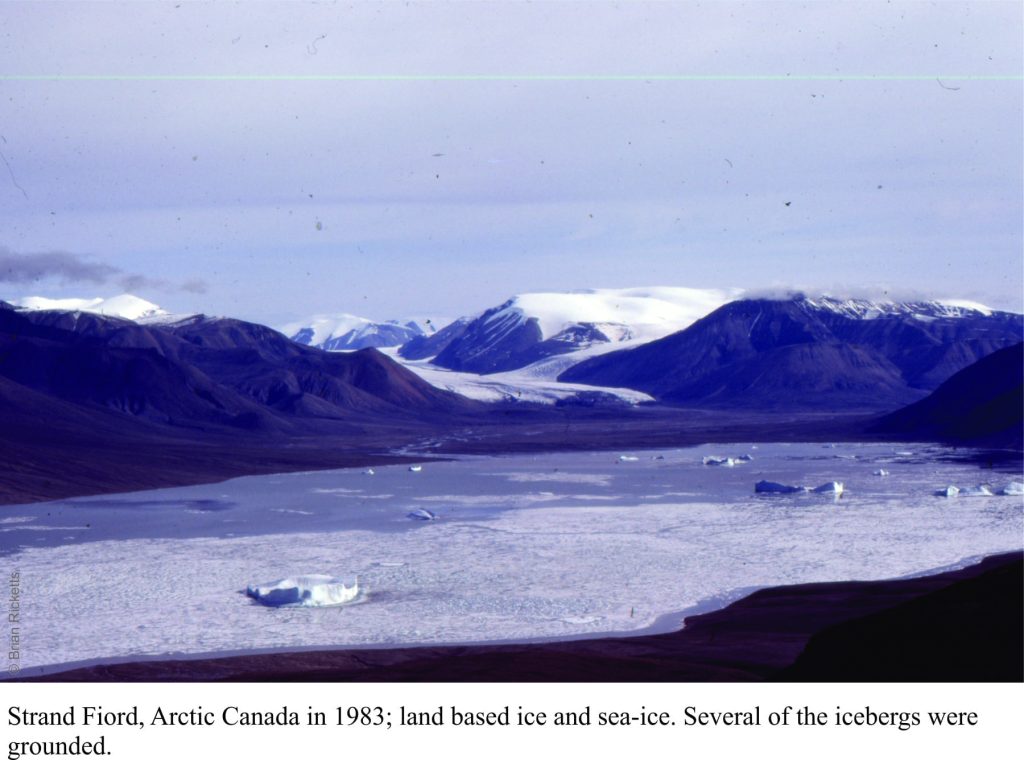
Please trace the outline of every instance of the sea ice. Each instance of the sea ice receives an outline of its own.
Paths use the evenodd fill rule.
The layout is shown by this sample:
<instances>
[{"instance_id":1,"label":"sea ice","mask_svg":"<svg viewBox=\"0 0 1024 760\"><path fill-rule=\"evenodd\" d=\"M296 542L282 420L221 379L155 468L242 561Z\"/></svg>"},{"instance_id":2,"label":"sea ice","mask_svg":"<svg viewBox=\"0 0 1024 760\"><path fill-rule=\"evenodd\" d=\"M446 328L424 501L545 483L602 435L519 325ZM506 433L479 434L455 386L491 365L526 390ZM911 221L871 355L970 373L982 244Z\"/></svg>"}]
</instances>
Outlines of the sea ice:
<instances>
[{"instance_id":1,"label":"sea ice","mask_svg":"<svg viewBox=\"0 0 1024 760\"><path fill-rule=\"evenodd\" d=\"M326 575L314 574L287 578L265 584L249 585L245 593L260 604L273 607L288 606L321 607L341 605L354 600L359 594L358 580L354 577L341 579Z\"/></svg>"}]
</instances>

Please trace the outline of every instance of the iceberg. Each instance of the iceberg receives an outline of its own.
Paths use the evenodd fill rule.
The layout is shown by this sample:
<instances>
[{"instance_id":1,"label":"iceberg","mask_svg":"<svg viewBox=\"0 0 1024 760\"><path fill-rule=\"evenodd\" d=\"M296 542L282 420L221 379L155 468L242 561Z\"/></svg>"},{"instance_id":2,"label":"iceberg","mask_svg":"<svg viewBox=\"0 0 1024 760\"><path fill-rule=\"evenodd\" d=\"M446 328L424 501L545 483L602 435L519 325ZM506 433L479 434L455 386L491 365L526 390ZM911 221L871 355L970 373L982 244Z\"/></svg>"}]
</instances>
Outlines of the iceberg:
<instances>
[{"instance_id":1,"label":"iceberg","mask_svg":"<svg viewBox=\"0 0 1024 760\"><path fill-rule=\"evenodd\" d=\"M639 457L627 455L621 455L617 458L619 462L632 462L639 461Z\"/></svg>"},{"instance_id":2,"label":"iceberg","mask_svg":"<svg viewBox=\"0 0 1024 760\"><path fill-rule=\"evenodd\" d=\"M369 475L374 475L375 473L373 469L372 468L368 468L368 469L364 471L364 474Z\"/></svg>"},{"instance_id":3,"label":"iceberg","mask_svg":"<svg viewBox=\"0 0 1024 760\"><path fill-rule=\"evenodd\" d=\"M407 469L411 472L421 472L422 470L422 466L420 465L412 465Z\"/></svg>"},{"instance_id":4,"label":"iceberg","mask_svg":"<svg viewBox=\"0 0 1024 760\"><path fill-rule=\"evenodd\" d=\"M990 489L985 485L978 485L971 487L966 487L959 489L959 495L962 497L990 497L994 495Z\"/></svg>"},{"instance_id":5,"label":"iceberg","mask_svg":"<svg viewBox=\"0 0 1024 760\"><path fill-rule=\"evenodd\" d=\"M753 461L753 457L749 454L742 454L734 459L738 462L748 462Z\"/></svg>"},{"instance_id":6,"label":"iceberg","mask_svg":"<svg viewBox=\"0 0 1024 760\"><path fill-rule=\"evenodd\" d=\"M936 496L949 497L956 497L960 494L960 489L954 485L950 485L946 487L938 490L935 493Z\"/></svg>"},{"instance_id":7,"label":"iceberg","mask_svg":"<svg viewBox=\"0 0 1024 760\"><path fill-rule=\"evenodd\" d=\"M1002 488L1000 492L1003 495L1024 495L1024 482L1012 481Z\"/></svg>"},{"instance_id":8,"label":"iceberg","mask_svg":"<svg viewBox=\"0 0 1024 760\"><path fill-rule=\"evenodd\" d=\"M806 486L800 486L786 485L771 481L763 480L755 483L755 493L783 494L802 493L807 491Z\"/></svg>"},{"instance_id":9,"label":"iceberg","mask_svg":"<svg viewBox=\"0 0 1024 760\"><path fill-rule=\"evenodd\" d=\"M811 489L815 493L826 493L838 495L844 493L844 483L833 481L821 485Z\"/></svg>"},{"instance_id":10,"label":"iceberg","mask_svg":"<svg viewBox=\"0 0 1024 760\"><path fill-rule=\"evenodd\" d=\"M889 476L889 471L884 469L874 470L873 475L883 477Z\"/></svg>"},{"instance_id":11,"label":"iceberg","mask_svg":"<svg viewBox=\"0 0 1024 760\"><path fill-rule=\"evenodd\" d=\"M421 508L417 508L407 514L407 518L424 521L430 521L438 519L438 515L435 513L429 510Z\"/></svg>"},{"instance_id":12,"label":"iceberg","mask_svg":"<svg viewBox=\"0 0 1024 760\"><path fill-rule=\"evenodd\" d=\"M720 466L733 467L737 463L731 457L704 456L701 462L706 466Z\"/></svg>"},{"instance_id":13,"label":"iceberg","mask_svg":"<svg viewBox=\"0 0 1024 760\"><path fill-rule=\"evenodd\" d=\"M257 602L266 606L275 607L287 606L320 607L337 606L353 601L359 594L358 579L354 576L342 579L326 575L313 574L287 578L263 584L249 585L246 590L246 594Z\"/></svg>"}]
</instances>

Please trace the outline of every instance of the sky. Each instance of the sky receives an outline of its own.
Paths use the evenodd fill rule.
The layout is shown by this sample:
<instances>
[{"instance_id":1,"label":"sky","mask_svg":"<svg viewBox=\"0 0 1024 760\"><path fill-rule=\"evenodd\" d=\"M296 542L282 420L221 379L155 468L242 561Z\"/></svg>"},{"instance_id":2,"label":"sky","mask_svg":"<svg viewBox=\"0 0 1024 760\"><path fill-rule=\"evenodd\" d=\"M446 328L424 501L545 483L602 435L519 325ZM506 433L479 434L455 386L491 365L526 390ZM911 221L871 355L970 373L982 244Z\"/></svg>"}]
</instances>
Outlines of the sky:
<instances>
[{"instance_id":1,"label":"sky","mask_svg":"<svg viewBox=\"0 0 1024 760\"><path fill-rule=\"evenodd\" d=\"M95 297L130 291L176 312L224 314L277 325L317 313L348 312L372 318L473 314L521 292L647 286L774 288L965 298L1023 311L1022 6L1018 2L354 3L5 3L0 4L0 296Z\"/></svg>"}]
</instances>

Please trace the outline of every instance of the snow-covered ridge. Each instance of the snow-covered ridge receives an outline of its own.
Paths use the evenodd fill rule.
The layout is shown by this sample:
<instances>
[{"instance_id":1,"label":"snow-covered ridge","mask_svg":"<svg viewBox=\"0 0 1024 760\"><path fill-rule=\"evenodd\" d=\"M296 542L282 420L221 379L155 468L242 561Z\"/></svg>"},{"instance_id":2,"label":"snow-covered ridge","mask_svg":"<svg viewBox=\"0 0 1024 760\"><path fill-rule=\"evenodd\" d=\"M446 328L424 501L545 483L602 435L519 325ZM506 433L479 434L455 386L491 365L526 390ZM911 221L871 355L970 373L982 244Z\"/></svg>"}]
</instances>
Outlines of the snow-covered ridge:
<instances>
[{"instance_id":1,"label":"snow-covered ridge","mask_svg":"<svg viewBox=\"0 0 1024 760\"><path fill-rule=\"evenodd\" d=\"M536 320L543 340L555 337L576 325L593 325L612 342L654 339L682 329L726 303L739 297L743 291L736 289L701 289L677 287L653 287L618 289L592 289L564 293L552 292L529 293L513 296L486 319L499 332L507 331L531 319Z\"/></svg>"},{"instance_id":2,"label":"snow-covered ridge","mask_svg":"<svg viewBox=\"0 0 1024 760\"><path fill-rule=\"evenodd\" d=\"M970 316L991 316L993 312L991 308L976 302L965 300L937 300L902 302L861 299L841 299L824 296L812 298L797 295L796 300L815 310L832 312L853 319L874 319L882 316L905 315L926 319L959 318Z\"/></svg>"},{"instance_id":3,"label":"snow-covered ridge","mask_svg":"<svg viewBox=\"0 0 1024 760\"><path fill-rule=\"evenodd\" d=\"M418 336L431 334L448 322L426 318L402 321L394 320L380 322L345 313L317 315L304 322L294 322L279 328L281 332L300 344L320 347L325 350L351 350L368 347L385 347L398 346Z\"/></svg>"},{"instance_id":4,"label":"snow-covered ridge","mask_svg":"<svg viewBox=\"0 0 1024 760\"><path fill-rule=\"evenodd\" d=\"M75 298L53 299L43 297L31 296L9 301L12 305L20 309L35 311L46 310L87 312L133 320L168 315L166 311L157 305L131 294L122 294L108 298L95 298L89 299Z\"/></svg>"}]
</instances>

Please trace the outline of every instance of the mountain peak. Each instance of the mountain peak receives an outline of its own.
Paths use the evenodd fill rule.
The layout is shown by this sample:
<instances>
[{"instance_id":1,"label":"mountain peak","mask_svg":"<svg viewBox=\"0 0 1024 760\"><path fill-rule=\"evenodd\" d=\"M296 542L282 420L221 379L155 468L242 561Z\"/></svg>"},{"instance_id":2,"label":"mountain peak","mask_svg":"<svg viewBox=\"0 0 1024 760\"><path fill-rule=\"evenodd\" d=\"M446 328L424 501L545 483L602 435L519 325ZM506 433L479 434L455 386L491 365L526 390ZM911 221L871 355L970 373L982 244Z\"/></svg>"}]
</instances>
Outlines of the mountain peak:
<instances>
[{"instance_id":1,"label":"mountain peak","mask_svg":"<svg viewBox=\"0 0 1024 760\"><path fill-rule=\"evenodd\" d=\"M133 320L164 315L168 313L158 305L131 294L121 294L108 298L70 298L54 299L36 296L31 296L13 300L11 304L18 309L30 311L79 311Z\"/></svg>"}]
</instances>

